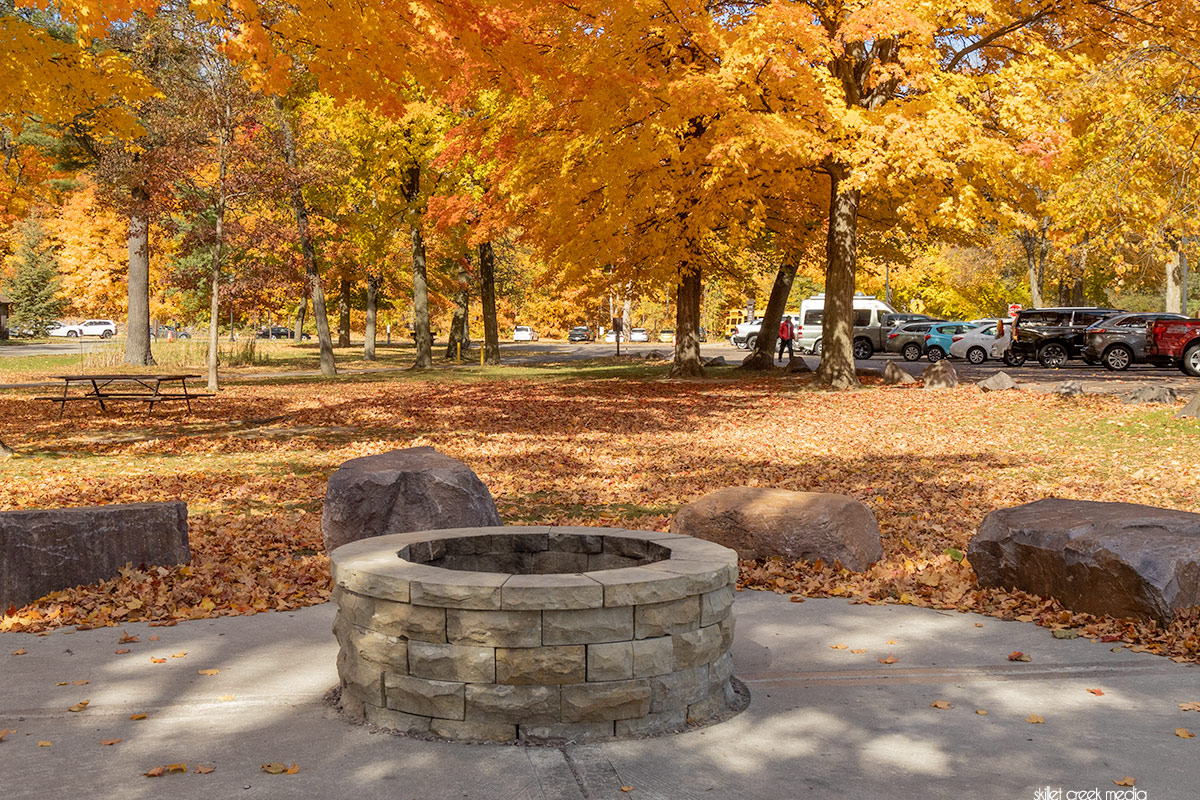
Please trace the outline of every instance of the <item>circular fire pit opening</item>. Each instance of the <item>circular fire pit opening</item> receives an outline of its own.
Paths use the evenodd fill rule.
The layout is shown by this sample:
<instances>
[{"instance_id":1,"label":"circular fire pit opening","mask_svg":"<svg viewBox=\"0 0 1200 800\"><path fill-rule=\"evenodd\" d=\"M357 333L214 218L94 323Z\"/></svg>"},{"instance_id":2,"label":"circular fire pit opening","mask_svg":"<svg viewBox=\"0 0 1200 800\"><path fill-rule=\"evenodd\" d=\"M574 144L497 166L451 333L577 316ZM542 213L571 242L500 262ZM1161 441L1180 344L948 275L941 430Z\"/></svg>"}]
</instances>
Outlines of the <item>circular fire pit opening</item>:
<instances>
[{"instance_id":1,"label":"circular fire pit opening","mask_svg":"<svg viewBox=\"0 0 1200 800\"><path fill-rule=\"evenodd\" d=\"M722 718L745 705L732 683L733 598L737 569L736 552L718 545L676 534L600 528L494 527L416 532L369 538L340 547L331 554L342 709L349 715L394 730L458 740L523 741L595 740L676 731Z\"/></svg>"}]
</instances>

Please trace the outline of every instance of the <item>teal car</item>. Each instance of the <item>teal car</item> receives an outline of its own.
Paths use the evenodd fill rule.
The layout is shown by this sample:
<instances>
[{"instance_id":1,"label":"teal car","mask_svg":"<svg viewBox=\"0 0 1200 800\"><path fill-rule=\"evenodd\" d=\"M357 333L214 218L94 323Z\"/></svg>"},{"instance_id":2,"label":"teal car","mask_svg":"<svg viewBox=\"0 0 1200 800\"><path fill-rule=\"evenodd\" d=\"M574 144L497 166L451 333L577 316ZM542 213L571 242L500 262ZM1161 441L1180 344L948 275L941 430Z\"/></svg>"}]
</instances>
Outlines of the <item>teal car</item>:
<instances>
[{"instance_id":1,"label":"teal car","mask_svg":"<svg viewBox=\"0 0 1200 800\"><path fill-rule=\"evenodd\" d=\"M946 358L949 353L953 337L973 328L973 324L966 322L945 322L932 325L924 337L925 341L926 357L932 363Z\"/></svg>"}]
</instances>

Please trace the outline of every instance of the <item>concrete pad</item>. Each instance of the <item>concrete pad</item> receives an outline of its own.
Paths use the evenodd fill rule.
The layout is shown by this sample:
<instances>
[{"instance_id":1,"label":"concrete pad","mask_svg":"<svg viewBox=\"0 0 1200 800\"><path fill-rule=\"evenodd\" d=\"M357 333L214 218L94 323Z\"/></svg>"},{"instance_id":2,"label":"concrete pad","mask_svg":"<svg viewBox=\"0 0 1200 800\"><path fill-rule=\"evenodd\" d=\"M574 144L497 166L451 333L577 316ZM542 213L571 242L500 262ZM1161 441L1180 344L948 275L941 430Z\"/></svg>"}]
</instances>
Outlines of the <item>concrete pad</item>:
<instances>
[{"instance_id":1,"label":"concrete pad","mask_svg":"<svg viewBox=\"0 0 1200 800\"><path fill-rule=\"evenodd\" d=\"M389 735L346 723L321 700L336 680L331 604L282 613L181 623L174 627L124 626L140 642L120 644L121 629L0 635L0 729L16 729L0 742L0 790L5 798L141 797L326 797L508 800L794 798L1033 800L1038 789L1120 791L1112 782L1130 774L1149 800L1193 799L1200 740L1175 737L1177 726L1200 732L1200 713L1180 711L1178 703L1200 701L1200 670L1086 640L1058 640L1034 625L900 606L855 606L836 599L790 603L786 596L743 591L737 595L736 673L753 693L749 709L723 724L663 738L541 748L428 742ZM300 765L296 775L266 775L259 766L272 761ZM172 763L187 763L188 772L147 779L141 773ZM1030 664L1006 660L1013 649L1033 655ZM90 705L76 714L66 709L85 698ZM929 707L937 699L951 703L949 711ZM214 766L212 774L195 774L197 764ZM1044 717L1042 725L1025 722L1031 713Z\"/></svg>"}]
</instances>

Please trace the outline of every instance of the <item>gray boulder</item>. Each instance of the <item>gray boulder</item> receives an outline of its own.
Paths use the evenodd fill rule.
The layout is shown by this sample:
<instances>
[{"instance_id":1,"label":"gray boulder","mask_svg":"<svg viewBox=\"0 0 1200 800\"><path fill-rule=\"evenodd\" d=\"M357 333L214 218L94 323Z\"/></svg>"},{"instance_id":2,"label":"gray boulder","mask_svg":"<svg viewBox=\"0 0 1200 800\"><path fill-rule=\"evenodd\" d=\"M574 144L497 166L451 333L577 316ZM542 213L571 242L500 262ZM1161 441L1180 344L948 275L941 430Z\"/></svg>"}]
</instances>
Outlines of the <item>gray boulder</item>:
<instances>
[{"instance_id":1,"label":"gray boulder","mask_svg":"<svg viewBox=\"0 0 1200 800\"><path fill-rule=\"evenodd\" d=\"M1013 390L1018 388L1015 380L1004 371L999 371L985 380L978 382L977 385L983 392L987 392Z\"/></svg>"},{"instance_id":2,"label":"gray boulder","mask_svg":"<svg viewBox=\"0 0 1200 800\"><path fill-rule=\"evenodd\" d=\"M1084 395L1085 391L1081 382L1068 380L1055 385L1051 390L1052 394L1065 397L1076 397Z\"/></svg>"},{"instance_id":3,"label":"gray boulder","mask_svg":"<svg viewBox=\"0 0 1200 800\"><path fill-rule=\"evenodd\" d=\"M418 447L353 459L344 464L329 478L322 517L322 531L327 553L346 543L380 535L447 528L498 526L502 524L490 492L474 472L461 462L439 453L433 447Z\"/></svg>"},{"instance_id":4,"label":"gray boulder","mask_svg":"<svg viewBox=\"0 0 1200 800\"><path fill-rule=\"evenodd\" d=\"M840 562L847 570L862 571L883 557L879 528L873 513L862 503L846 495L802 492L766 488L732 487L710 493L680 509L672 524L671 531L715 542L736 550L741 558L748 559L780 556L790 560L822 560L829 564Z\"/></svg>"},{"instance_id":5,"label":"gray boulder","mask_svg":"<svg viewBox=\"0 0 1200 800\"><path fill-rule=\"evenodd\" d=\"M1123 617L1149 617L1168 622L1177 610L1200 605L1200 514L1125 503L1049 499L989 513L968 548L968 556L982 586L1021 590L1038 595L1054 597L1074 611Z\"/></svg>"},{"instance_id":6,"label":"gray boulder","mask_svg":"<svg viewBox=\"0 0 1200 800\"><path fill-rule=\"evenodd\" d=\"M925 369L923 375L924 389L931 390L951 389L957 387L959 382L956 369L944 359L938 361Z\"/></svg>"},{"instance_id":7,"label":"gray boulder","mask_svg":"<svg viewBox=\"0 0 1200 800\"><path fill-rule=\"evenodd\" d=\"M1169 387L1153 386L1143 386L1123 395L1122 400L1124 404L1148 404L1153 403L1172 404L1178 401L1179 397L1175 390Z\"/></svg>"},{"instance_id":8,"label":"gray boulder","mask_svg":"<svg viewBox=\"0 0 1200 800\"><path fill-rule=\"evenodd\" d=\"M1180 412L1175 415L1177 419L1192 418L1200 419L1200 392L1190 400Z\"/></svg>"},{"instance_id":9,"label":"gray boulder","mask_svg":"<svg viewBox=\"0 0 1200 800\"><path fill-rule=\"evenodd\" d=\"M727 360L722 356L715 356L704 361L704 366L727 366Z\"/></svg>"},{"instance_id":10,"label":"gray boulder","mask_svg":"<svg viewBox=\"0 0 1200 800\"><path fill-rule=\"evenodd\" d=\"M13 605L21 606L54 591L116 577L125 564L169 565L190 561L186 503L170 502L0 512L0 609Z\"/></svg>"},{"instance_id":11,"label":"gray boulder","mask_svg":"<svg viewBox=\"0 0 1200 800\"><path fill-rule=\"evenodd\" d=\"M918 381L914 376L898 366L895 361L890 361L885 367L882 374L884 383L890 385L901 385L914 384Z\"/></svg>"},{"instance_id":12,"label":"gray boulder","mask_svg":"<svg viewBox=\"0 0 1200 800\"><path fill-rule=\"evenodd\" d=\"M645 354L644 359L647 360L664 360L665 356L661 352L656 350L652 350Z\"/></svg>"}]
</instances>

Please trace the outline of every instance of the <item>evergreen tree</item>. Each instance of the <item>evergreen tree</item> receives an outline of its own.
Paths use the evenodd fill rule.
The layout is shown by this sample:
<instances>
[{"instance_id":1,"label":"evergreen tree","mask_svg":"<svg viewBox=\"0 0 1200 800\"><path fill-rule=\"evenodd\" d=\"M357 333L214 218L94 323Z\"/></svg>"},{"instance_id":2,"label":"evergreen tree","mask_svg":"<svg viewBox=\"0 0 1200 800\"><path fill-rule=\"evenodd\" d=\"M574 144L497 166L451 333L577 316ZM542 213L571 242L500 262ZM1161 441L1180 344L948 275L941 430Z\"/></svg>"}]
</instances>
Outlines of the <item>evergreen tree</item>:
<instances>
[{"instance_id":1,"label":"evergreen tree","mask_svg":"<svg viewBox=\"0 0 1200 800\"><path fill-rule=\"evenodd\" d=\"M12 301L10 327L28 330L33 336L44 337L66 307L67 302L60 292L61 286L57 258L46 240L39 220L31 215L21 228L21 237L15 257L15 273L4 289Z\"/></svg>"}]
</instances>

